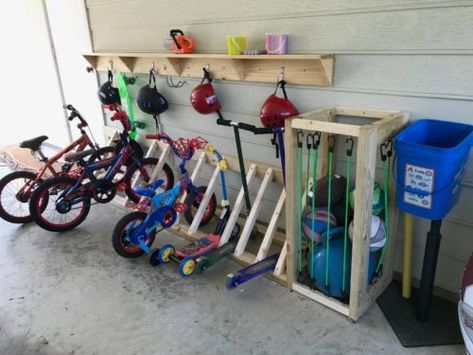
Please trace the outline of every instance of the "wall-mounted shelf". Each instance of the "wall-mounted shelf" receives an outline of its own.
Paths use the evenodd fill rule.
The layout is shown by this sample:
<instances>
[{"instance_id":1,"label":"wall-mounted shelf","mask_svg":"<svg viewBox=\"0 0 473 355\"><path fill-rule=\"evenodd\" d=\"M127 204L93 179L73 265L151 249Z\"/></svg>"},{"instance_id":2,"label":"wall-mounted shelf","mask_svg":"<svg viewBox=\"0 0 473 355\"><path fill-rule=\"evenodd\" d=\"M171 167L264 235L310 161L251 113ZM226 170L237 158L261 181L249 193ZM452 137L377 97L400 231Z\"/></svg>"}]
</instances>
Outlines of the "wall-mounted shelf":
<instances>
[{"instance_id":1,"label":"wall-mounted shelf","mask_svg":"<svg viewBox=\"0 0 473 355\"><path fill-rule=\"evenodd\" d=\"M155 70L162 75L201 78L202 74L202 68L208 66L213 78L221 80L264 82L275 83L281 72L281 68L284 68L284 78L289 84L318 85L328 86L332 85L334 72L334 55L329 54L313 55L238 55L216 54L189 54L155 53L91 53L84 54L84 58L97 70L106 70L113 65L113 69L125 72L146 73L154 66Z\"/></svg>"}]
</instances>

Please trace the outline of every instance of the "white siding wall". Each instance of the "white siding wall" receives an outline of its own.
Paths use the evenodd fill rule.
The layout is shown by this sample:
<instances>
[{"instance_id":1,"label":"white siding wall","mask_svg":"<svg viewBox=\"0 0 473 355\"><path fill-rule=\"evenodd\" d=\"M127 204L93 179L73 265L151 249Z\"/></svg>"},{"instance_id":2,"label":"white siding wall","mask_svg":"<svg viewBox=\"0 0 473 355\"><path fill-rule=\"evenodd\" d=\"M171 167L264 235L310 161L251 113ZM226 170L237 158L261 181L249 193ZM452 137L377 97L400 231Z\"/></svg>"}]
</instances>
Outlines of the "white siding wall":
<instances>
[{"instance_id":1,"label":"white siding wall","mask_svg":"<svg viewBox=\"0 0 473 355\"><path fill-rule=\"evenodd\" d=\"M321 88L298 86L288 87L289 95L301 112L327 106L340 105L372 107L412 111L413 118L430 117L473 124L473 1L358 0L354 1L330 0L268 0L216 1L86 0L95 51L162 51L162 42L171 28L179 28L197 39L199 52L225 52L225 34L248 34L250 48L263 48L265 32L288 32L290 36L289 50L293 53L310 53L327 52L336 54L335 81L333 88ZM473 209L469 209L473 196L473 162L470 162L460 202L445 220L436 282L438 286L454 291L458 289L463 266L473 247ZM235 154L231 130L216 126L213 117L197 115L189 104L189 93L199 81L190 79L182 89L167 88L163 80L159 80L159 87L171 105L170 110L161 117L169 134L187 136L196 132L206 137L225 153ZM272 85L231 82L220 82L215 84L226 118L257 124L260 105L273 89ZM251 134L241 133L247 158L278 164L268 137L256 137ZM420 274L427 223L417 220L415 228L414 273L417 278ZM275 191L265 204L274 206L278 196ZM140 76L140 82L131 90L136 91L147 79ZM397 254L399 271L401 263L400 247Z\"/></svg>"}]
</instances>

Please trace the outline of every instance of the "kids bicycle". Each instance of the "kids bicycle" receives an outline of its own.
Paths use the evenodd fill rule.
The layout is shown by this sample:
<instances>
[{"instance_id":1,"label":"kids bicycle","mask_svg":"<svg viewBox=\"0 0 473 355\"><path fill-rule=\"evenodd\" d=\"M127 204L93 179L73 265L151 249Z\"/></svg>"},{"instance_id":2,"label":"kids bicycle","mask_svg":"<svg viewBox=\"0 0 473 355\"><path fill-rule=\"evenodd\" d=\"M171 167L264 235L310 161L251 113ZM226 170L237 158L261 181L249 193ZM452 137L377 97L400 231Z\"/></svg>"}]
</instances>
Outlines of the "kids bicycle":
<instances>
[{"instance_id":1,"label":"kids bicycle","mask_svg":"<svg viewBox=\"0 0 473 355\"><path fill-rule=\"evenodd\" d=\"M198 208L206 189L204 186L197 187L193 183L186 168L187 161L191 159L194 154L195 150L204 148L208 143L204 138L198 137L188 139L180 138L174 141L167 135L162 133L154 135L147 135L146 138L162 140L169 144L174 153L181 159L179 166L181 175L173 188L163 192L157 190L163 185L163 180L159 179L152 183L149 187L135 189L136 193L146 198L140 203L139 210L124 216L115 226L112 236L113 247L120 256L127 258L134 258L150 252L150 248L154 240L156 234L162 230L170 227L176 222L178 213L183 213L188 223L192 222L194 215L193 208ZM216 197L214 193L207 206L201 221L200 226L207 224L214 215L216 208ZM181 198L187 192L187 196L184 203L180 202Z\"/></svg>"},{"instance_id":2,"label":"kids bicycle","mask_svg":"<svg viewBox=\"0 0 473 355\"><path fill-rule=\"evenodd\" d=\"M3 177L0 181L0 217L9 222L14 223L27 223L33 221L28 208L28 203L34 190L45 180L45 177L62 175L63 176L74 176L78 172L72 169L74 164L69 163L63 164L61 170L57 170L56 163L66 154L72 151L81 152L87 147L94 149L98 149L98 153L91 157L90 161L96 160L102 156L114 152L114 147L104 147L99 149L98 145L95 141L87 122L78 111L71 105L67 105L63 107L70 112L67 120L72 121L76 118L80 121L77 127L80 131L80 137L51 157L47 157L42 153L41 144L49 138L44 135L33 138L20 143L20 147L30 149L32 154L36 156L43 164L36 172L25 170L15 171ZM89 130L90 136L86 132L85 127Z\"/></svg>"},{"instance_id":3,"label":"kids bicycle","mask_svg":"<svg viewBox=\"0 0 473 355\"><path fill-rule=\"evenodd\" d=\"M127 114L115 105L110 106L115 112L111 120L115 121L119 120L122 124L124 129L120 136L119 146L121 147L118 154L109 158L90 163L85 162L84 158L97 154L97 150L89 150L68 155L65 160L78 164L82 169L79 176L73 178L66 176L57 176L42 183L34 192L30 201L30 212L33 219L39 226L47 230L58 232L70 230L84 221L89 212L92 198L98 203L109 203L115 196L118 190L124 190L131 201L138 203L140 198L132 189L132 181L137 185L149 183L151 173L158 163L158 159L154 158L138 159L135 155L128 133L132 127ZM171 168L165 163L162 170L162 187L167 189L172 187L174 178ZM115 178L117 174L131 157L133 163L126 169L124 177L120 179ZM97 173L105 170L104 174Z\"/></svg>"}]
</instances>

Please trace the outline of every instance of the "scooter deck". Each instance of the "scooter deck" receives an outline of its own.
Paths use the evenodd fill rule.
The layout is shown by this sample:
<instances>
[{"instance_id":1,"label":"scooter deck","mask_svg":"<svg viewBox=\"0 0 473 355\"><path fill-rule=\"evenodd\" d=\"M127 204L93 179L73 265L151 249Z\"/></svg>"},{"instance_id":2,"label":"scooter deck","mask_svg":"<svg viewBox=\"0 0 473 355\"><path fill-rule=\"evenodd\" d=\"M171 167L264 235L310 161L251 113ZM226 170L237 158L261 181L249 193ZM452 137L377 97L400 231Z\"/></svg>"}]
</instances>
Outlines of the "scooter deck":
<instances>
[{"instance_id":1,"label":"scooter deck","mask_svg":"<svg viewBox=\"0 0 473 355\"><path fill-rule=\"evenodd\" d=\"M237 237L222 246L203 256L199 257L196 261L196 272L199 273L207 269L216 263L230 254L234 252L237 244Z\"/></svg>"},{"instance_id":2,"label":"scooter deck","mask_svg":"<svg viewBox=\"0 0 473 355\"><path fill-rule=\"evenodd\" d=\"M176 250L176 256L182 259L188 257L196 258L202 255L209 253L217 248L220 240L220 238L218 235L211 234L187 245L180 249Z\"/></svg>"},{"instance_id":3,"label":"scooter deck","mask_svg":"<svg viewBox=\"0 0 473 355\"><path fill-rule=\"evenodd\" d=\"M227 289L233 289L244 283L265 273L274 270L278 260L280 253L276 253L260 261L246 267L240 270L235 274L229 274L227 277Z\"/></svg>"}]
</instances>

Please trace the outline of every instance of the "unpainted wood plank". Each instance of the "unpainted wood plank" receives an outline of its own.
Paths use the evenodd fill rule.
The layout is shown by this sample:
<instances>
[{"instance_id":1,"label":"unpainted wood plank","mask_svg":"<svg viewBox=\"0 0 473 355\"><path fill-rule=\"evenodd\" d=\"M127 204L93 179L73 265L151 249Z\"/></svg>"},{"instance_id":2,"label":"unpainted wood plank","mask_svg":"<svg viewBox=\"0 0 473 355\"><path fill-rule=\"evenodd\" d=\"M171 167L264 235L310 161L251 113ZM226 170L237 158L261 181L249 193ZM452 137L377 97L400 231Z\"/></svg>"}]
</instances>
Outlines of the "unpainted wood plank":
<instances>
[{"instance_id":1,"label":"unpainted wood plank","mask_svg":"<svg viewBox=\"0 0 473 355\"><path fill-rule=\"evenodd\" d=\"M226 244L229 240L231 236L234 226L237 221L242 209L244 202L244 190L242 186L236 200L233 206L233 208L225 228L220 239L219 246ZM251 181L255 175L256 171L256 164L251 164L247 172L246 179L248 186L251 182Z\"/></svg>"},{"instance_id":2,"label":"unpainted wood plank","mask_svg":"<svg viewBox=\"0 0 473 355\"><path fill-rule=\"evenodd\" d=\"M288 250L287 245L287 241L286 241L283 246L281 250L280 255L276 264L275 268L273 272L274 275L279 276L283 274L284 273L287 259L287 252Z\"/></svg>"},{"instance_id":3,"label":"unpainted wood plank","mask_svg":"<svg viewBox=\"0 0 473 355\"><path fill-rule=\"evenodd\" d=\"M255 223L258 215L262 206L262 201L266 190L268 186L271 181L273 173L272 169L268 169L266 174L259 189L256 197L254 201L250 212L247 218L246 222L240 235L239 240L235 249L234 255L238 256L242 255L245 250L246 246Z\"/></svg>"},{"instance_id":4,"label":"unpainted wood plank","mask_svg":"<svg viewBox=\"0 0 473 355\"><path fill-rule=\"evenodd\" d=\"M300 294L305 296L308 298L313 300L346 316L349 316L349 310L347 305L342 303L336 299L330 298L319 292L315 290L312 290L303 285L295 283L292 285L292 289Z\"/></svg>"},{"instance_id":5,"label":"unpainted wood plank","mask_svg":"<svg viewBox=\"0 0 473 355\"><path fill-rule=\"evenodd\" d=\"M217 180L220 175L220 165L214 168L214 172L207 186L207 188L201 201L199 207L189 228L189 233L195 233L199 227L202 219L207 208L209 202L214 190L215 186Z\"/></svg>"},{"instance_id":6,"label":"unpainted wood plank","mask_svg":"<svg viewBox=\"0 0 473 355\"><path fill-rule=\"evenodd\" d=\"M285 145L286 167L286 243L287 257L286 261L287 279L287 284L289 288L293 288L297 266L297 238L300 225L300 219L297 215L298 206L297 195L297 161L296 157L297 147L296 130L291 129L292 119L285 119Z\"/></svg>"},{"instance_id":7,"label":"unpainted wood plank","mask_svg":"<svg viewBox=\"0 0 473 355\"><path fill-rule=\"evenodd\" d=\"M357 146L356 169L356 183L353 236L352 241L352 257L350 291L350 307L349 317L355 321L361 316L363 311L371 304L372 300L367 299L368 287L368 268L370 248L370 237L371 227L373 191L377 149L377 141L376 128L367 126L361 128Z\"/></svg>"},{"instance_id":8,"label":"unpainted wood plank","mask_svg":"<svg viewBox=\"0 0 473 355\"><path fill-rule=\"evenodd\" d=\"M316 131L341 135L357 137L359 133L359 126L353 125L334 122L326 122L322 121L305 119L301 119L295 118L292 122L292 128L295 129L305 130L312 131Z\"/></svg>"},{"instance_id":9,"label":"unpainted wood plank","mask_svg":"<svg viewBox=\"0 0 473 355\"><path fill-rule=\"evenodd\" d=\"M275 208L273 214L266 231L265 235L258 252L256 259L256 261L260 261L266 257L272 242L275 233L277 228L277 224L279 220L285 202L286 196L285 189L283 189L280 195L279 199Z\"/></svg>"}]
</instances>

